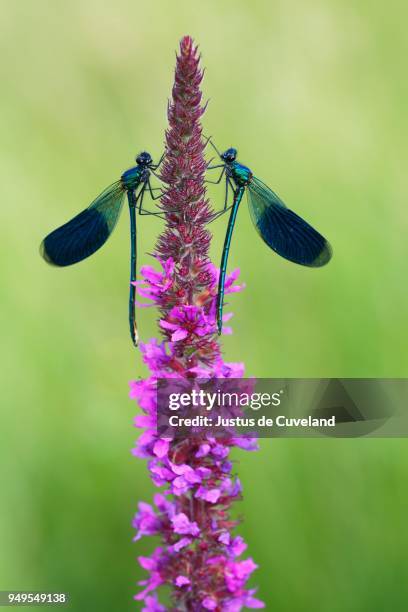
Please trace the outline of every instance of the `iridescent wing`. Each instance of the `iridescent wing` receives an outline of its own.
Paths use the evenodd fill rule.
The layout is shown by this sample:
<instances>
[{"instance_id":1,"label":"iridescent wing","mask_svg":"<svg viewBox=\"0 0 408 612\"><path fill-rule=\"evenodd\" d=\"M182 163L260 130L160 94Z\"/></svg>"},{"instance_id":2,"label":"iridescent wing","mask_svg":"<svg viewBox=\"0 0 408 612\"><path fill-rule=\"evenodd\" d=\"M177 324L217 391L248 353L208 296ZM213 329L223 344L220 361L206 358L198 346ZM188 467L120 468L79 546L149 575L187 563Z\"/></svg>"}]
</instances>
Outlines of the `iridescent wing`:
<instances>
[{"instance_id":1,"label":"iridescent wing","mask_svg":"<svg viewBox=\"0 0 408 612\"><path fill-rule=\"evenodd\" d=\"M119 180L109 187L97 197L91 205L65 224L50 233L41 243L40 252L44 259L50 264L58 266L67 266L78 262L88 257L98 250L107 240L115 227L121 211L125 192Z\"/></svg>"},{"instance_id":2,"label":"iridescent wing","mask_svg":"<svg viewBox=\"0 0 408 612\"><path fill-rule=\"evenodd\" d=\"M332 253L331 247L327 240L304 220L286 206L274 192L254 176L247 188L250 214L253 222L258 232L266 244L277 253L288 260L308 267L319 267L325 265L331 259Z\"/></svg>"}]
</instances>

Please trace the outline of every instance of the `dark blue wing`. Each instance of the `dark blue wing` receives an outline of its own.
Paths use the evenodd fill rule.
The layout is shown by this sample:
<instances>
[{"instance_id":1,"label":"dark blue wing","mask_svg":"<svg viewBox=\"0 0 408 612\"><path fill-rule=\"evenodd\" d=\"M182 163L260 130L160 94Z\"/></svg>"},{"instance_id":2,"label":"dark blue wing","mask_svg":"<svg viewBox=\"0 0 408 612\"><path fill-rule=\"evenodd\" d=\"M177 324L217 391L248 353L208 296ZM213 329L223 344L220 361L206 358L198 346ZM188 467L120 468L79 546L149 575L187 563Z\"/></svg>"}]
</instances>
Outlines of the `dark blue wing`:
<instances>
[{"instance_id":1,"label":"dark blue wing","mask_svg":"<svg viewBox=\"0 0 408 612\"><path fill-rule=\"evenodd\" d=\"M293 262L310 267L319 267L327 264L332 255L332 249L326 239L298 215L286 207L280 198L268 187L258 179L255 176L247 187L250 213L253 222L261 237L270 248L283 257Z\"/></svg>"},{"instance_id":2,"label":"dark blue wing","mask_svg":"<svg viewBox=\"0 0 408 612\"><path fill-rule=\"evenodd\" d=\"M115 227L122 208L124 192L120 180L103 191L90 206L65 224L50 233L43 241L40 247L40 253L48 263L58 266L67 266L79 262L96 252L106 241Z\"/></svg>"}]
</instances>

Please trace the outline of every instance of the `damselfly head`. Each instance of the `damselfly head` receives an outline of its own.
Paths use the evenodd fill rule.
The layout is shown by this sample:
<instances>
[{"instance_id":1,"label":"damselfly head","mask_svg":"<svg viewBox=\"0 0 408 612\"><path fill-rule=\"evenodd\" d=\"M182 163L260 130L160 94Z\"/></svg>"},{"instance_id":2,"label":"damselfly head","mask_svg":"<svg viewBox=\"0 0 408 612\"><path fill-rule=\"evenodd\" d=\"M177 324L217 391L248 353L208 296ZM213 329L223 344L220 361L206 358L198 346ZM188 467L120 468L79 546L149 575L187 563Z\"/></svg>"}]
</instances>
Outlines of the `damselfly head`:
<instances>
[{"instance_id":1,"label":"damselfly head","mask_svg":"<svg viewBox=\"0 0 408 612\"><path fill-rule=\"evenodd\" d=\"M235 161L237 156L237 150L234 148L230 148L225 151L225 152L221 154L221 159L227 163L229 163Z\"/></svg>"},{"instance_id":2,"label":"damselfly head","mask_svg":"<svg viewBox=\"0 0 408 612\"><path fill-rule=\"evenodd\" d=\"M151 164L153 160L152 161L151 155L147 152L142 152L136 157L136 161L138 165L147 166Z\"/></svg>"}]
</instances>

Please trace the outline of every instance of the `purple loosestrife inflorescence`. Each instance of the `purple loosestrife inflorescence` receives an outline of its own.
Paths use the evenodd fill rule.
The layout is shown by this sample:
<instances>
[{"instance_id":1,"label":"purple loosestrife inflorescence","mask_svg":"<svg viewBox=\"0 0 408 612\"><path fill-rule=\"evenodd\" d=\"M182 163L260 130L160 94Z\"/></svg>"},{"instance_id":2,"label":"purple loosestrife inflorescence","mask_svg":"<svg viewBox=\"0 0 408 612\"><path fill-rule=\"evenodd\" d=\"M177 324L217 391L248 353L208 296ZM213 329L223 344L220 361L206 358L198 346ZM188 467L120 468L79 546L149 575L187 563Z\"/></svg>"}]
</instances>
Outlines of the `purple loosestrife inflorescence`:
<instances>
[{"instance_id":1,"label":"purple loosestrife inflorescence","mask_svg":"<svg viewBox=\"0 0 408 612\"><path fill-rule=\"evenodd\" d=\"M260 608L264 606L245 585L256 566L251 558L240 558L247 547L241 536L231 533L238 523L230 517L230 504L241 497L241 486L237 477L232 475L232 464L229 458L231 447L236 446L250 450L256 450L256 440L243 438L216 439L207 435L179 440L162 439L158 436L156 426L156 383L159 378L238 378L243 376L243 363L225 363L221 356L216 327L215 317L218 271L209 261L208 254L211 236L205 225L210 220L210 207L205 195L204 176L206 165L200 119L204 111L201 101L200 85L202 78L197 50L190 37L184 37L180 44L171 103L168 110L169 128L166 134L166 154L161 177L167 185L162 201L167 223L158 241L155 254L159 269L147 265L141 269L142 280L137 282L139 294L160 310L159 327L165 339L161 341L154 339L141 345L142 357L152 373L148 379L131 382L131 397L137 400L144 414L135 417L135 425L144 429L133 452L138 457L147 458L151 477L156 487L165 487L165 491L154 495L154 506L141 502L133 523L136 530L135 540L147 535L159 535L161 542L150 557L139 557L140 564L149 574L140 584L143 588L134 599L144 602L142 610L151 612L169 610L209 610L235 612L245 608ZM162 585L171 586L172 604L168 609L158 601L158 588ZM238 275L237 270L227 277L226 294L238 291L242 288L236 282Z\"/></svg>"}]
</instances>

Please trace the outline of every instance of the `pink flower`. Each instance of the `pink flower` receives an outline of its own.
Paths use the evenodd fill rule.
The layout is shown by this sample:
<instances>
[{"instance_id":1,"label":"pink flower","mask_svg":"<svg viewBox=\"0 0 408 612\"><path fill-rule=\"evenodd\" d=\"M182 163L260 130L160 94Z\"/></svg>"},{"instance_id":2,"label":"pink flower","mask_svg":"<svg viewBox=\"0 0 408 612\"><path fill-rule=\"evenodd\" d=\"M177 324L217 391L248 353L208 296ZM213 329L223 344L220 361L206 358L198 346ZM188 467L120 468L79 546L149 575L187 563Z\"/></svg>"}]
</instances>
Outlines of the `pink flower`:
<instances>
[{"instance_id":1,"label":"pink flower","mask_svg":"<svg viewBox=\"0 0 408 612\"><path fill-rule=\"evenodd\" d=\"M197 490L195 494L195 498L200 498L212 504L215 504L219 499L221 495L221 491L219 489L215 488L208 490L204 487L200 486Z\"/></svg>"},{"instance_id":2,"label":"pink flower","mask_svg":"<svg viewBox=\"0 0 408 612\"><path fill-rule=\"evenodd\" d=\"M163 261L158 256L157 258L162 267L162 273L158 272L151 266L143 266L141 269L141 274L143 280L132 283L136 285L138 294L143 297L150 299L155 303L159 303L163 295L172 286L174 275L174 260L170 257L165 261ZM155 304L148 304L146 305L138 303L139 307L150 306Z\"/></svg>"},{"instance_id":3,"label":"pink flower","mask_svg":"<svg viewBox=\"0 0 408 612\"><path fill-rule=\"evenodd\" d=\"M258 566L250 559L241 561L228 561L226 565L225 572L225 580L229 591L233 593L240 589L246 581L250 575Z\"/></svg>"},{"instance_id":4,"label":"pink flower","mask_svg":"<svg viewBox=\"0 0 408 612\"><path fill-rule=\"evenodd\" d=\"M228 550L232 556L237 557L241 555L246 549L247 548L247 544L246 544L241 536L236 536L228 547Z\"/></svg>"},{"instance_id":5,"label":"pink flower","mask_svg":"<svg viewBox=\"0 0 408 612\"><path fill-rule=\"evenodd\" d=\"M204 608L208 610L215 610L217 606L217 603L215 599L211 597L207 596L201 601L203 608Z\"/></svg>"},{"instance_id":6,"label":"pink flower","mask_svg":"<svg viewBox=\"0 0 408 612\"><path fill-rule=\"evenodd\" d=\"M180 575L176 577L175 582L176 586L181 587L185 586L190 584L190 581L186 576Z\"/></svg>"},{"instance_id":7,"label":"pink flower","mask_svg":"<svg viewBox=\"0 0 408 612\"><path fill-rule=\"evenodd\" d=\"M191 341L194 340L194 336L198 337L202 337L215 332L214 323L210 324L206 316L202 307L186 305L182 307L175 307L170 311L166 320L160 320L160 327L171 332L171 341L176 342L187 338Z\"/></svg>"},{"instance_id":8,"label":"pink flower","mask_svg":"<svg viewBox=\"0 0 408 612\"><path fill-rule=\"evenodd\" d=\"M169 439L158 439L154 444L153 448L153 452L158 458L162 458L166 456L167 455L170 443Z\"/></svg>"},{"instance_id":9,"label":"pink flower","mask_svg":"<svg viewBox=\"0 0 408 612\"><path fill-rule=\"evenodd\" d=\"M193 522L189 521L188 517L184 513L180 513L171 518L171 520L173 527L175 533L182 534L190 534L196 537L200 533L200 529L195 521Z\"/></svg>"},{"instance_id":10,"label":"pink flower","mask_svg":"<svg viewBox=\"0 0 408 612\"><path fill-rule=\"evenodd\" d=\"M182 538L177 542L168 549L175 552L178 552L183 548L189 545L192 541L192 539L187 537L183 537L185 538Z\"/></svg>"},{"instance_id":11,"label":"pink flower","mask_svg":"<svg viewBox=\"0 0 408 612\"><path fill-rule=\"evenodd\" d=\"M158 601L157 588L166 585L171 589L171 610L218 610L224 612L238 612L243 608L261 608L264 604L254 597L255 590L246 588L246 581L257 566L251 559L239 560L246 547L243 537L232 535L238 522L231 517L231 506L241 496L241 485L233 470L229 455L232 446L255 451L257 444L254 438L217 439L208 435L181 439L159 436L157 418L158 380L171 377L177 383L199 379L231 379L244 377L244 363L224 363L218 338L215 319L219 270L209 261L210 234L207 224L212 215L206 196L204 178L207 165L205 158L200 119L205 109L201 104L200 84L202 79L198 52L190 37L184 37L180 44L171 103L168 110L169 128L166 133L165 158L160 170L165 189L160 205L166 217L165 229L158 240L155 251L156 266L143 266L140 280L135 283L140 297L158 308L161 339L152 339L140 345L143 360L151 374L147 379L131 382L130 397L138 402L142 412L135 417L134 426L143 429L132 452L135 456L147 459L151 480L155 486L165 488L154 496L154 506L141 502L133 522L137 541L143 536L159 536L162 544L149 556L139 556L139 563L147 573L147 578L139 582L142 589L134 598L144 602L143 612L162 612L167 609ZM244 285L237 283L239 271L235 270L226 277L225 294L240 292ZM224 321L233 315L227 312Z\"/></svg>"},{"instance_id":12,"label":"pink flower","mask_svg":"<svg viewBox=\"0 0 408 612\"><path fill-rule=\"evenodd\" d=\"M147 595L145 599L145 604L143 608L142 607L142 612L165 612L166 608L158 602L156 593L152 595Z\"/></svg>"},{"instance_id":13,"label":"pink flower","mask_svg":"<svg viewBox=\"0 0 408 612\"><path fill-rule=\"evenodd\" d=\"M139 511L136 515L133 521L133 527L138 530L134 540L138 540L145 535L153 535L158 533L160 529L160 522L157 517L153 509L150 505L143 502L139 502Z\"/></svg>"}]
</instances>

